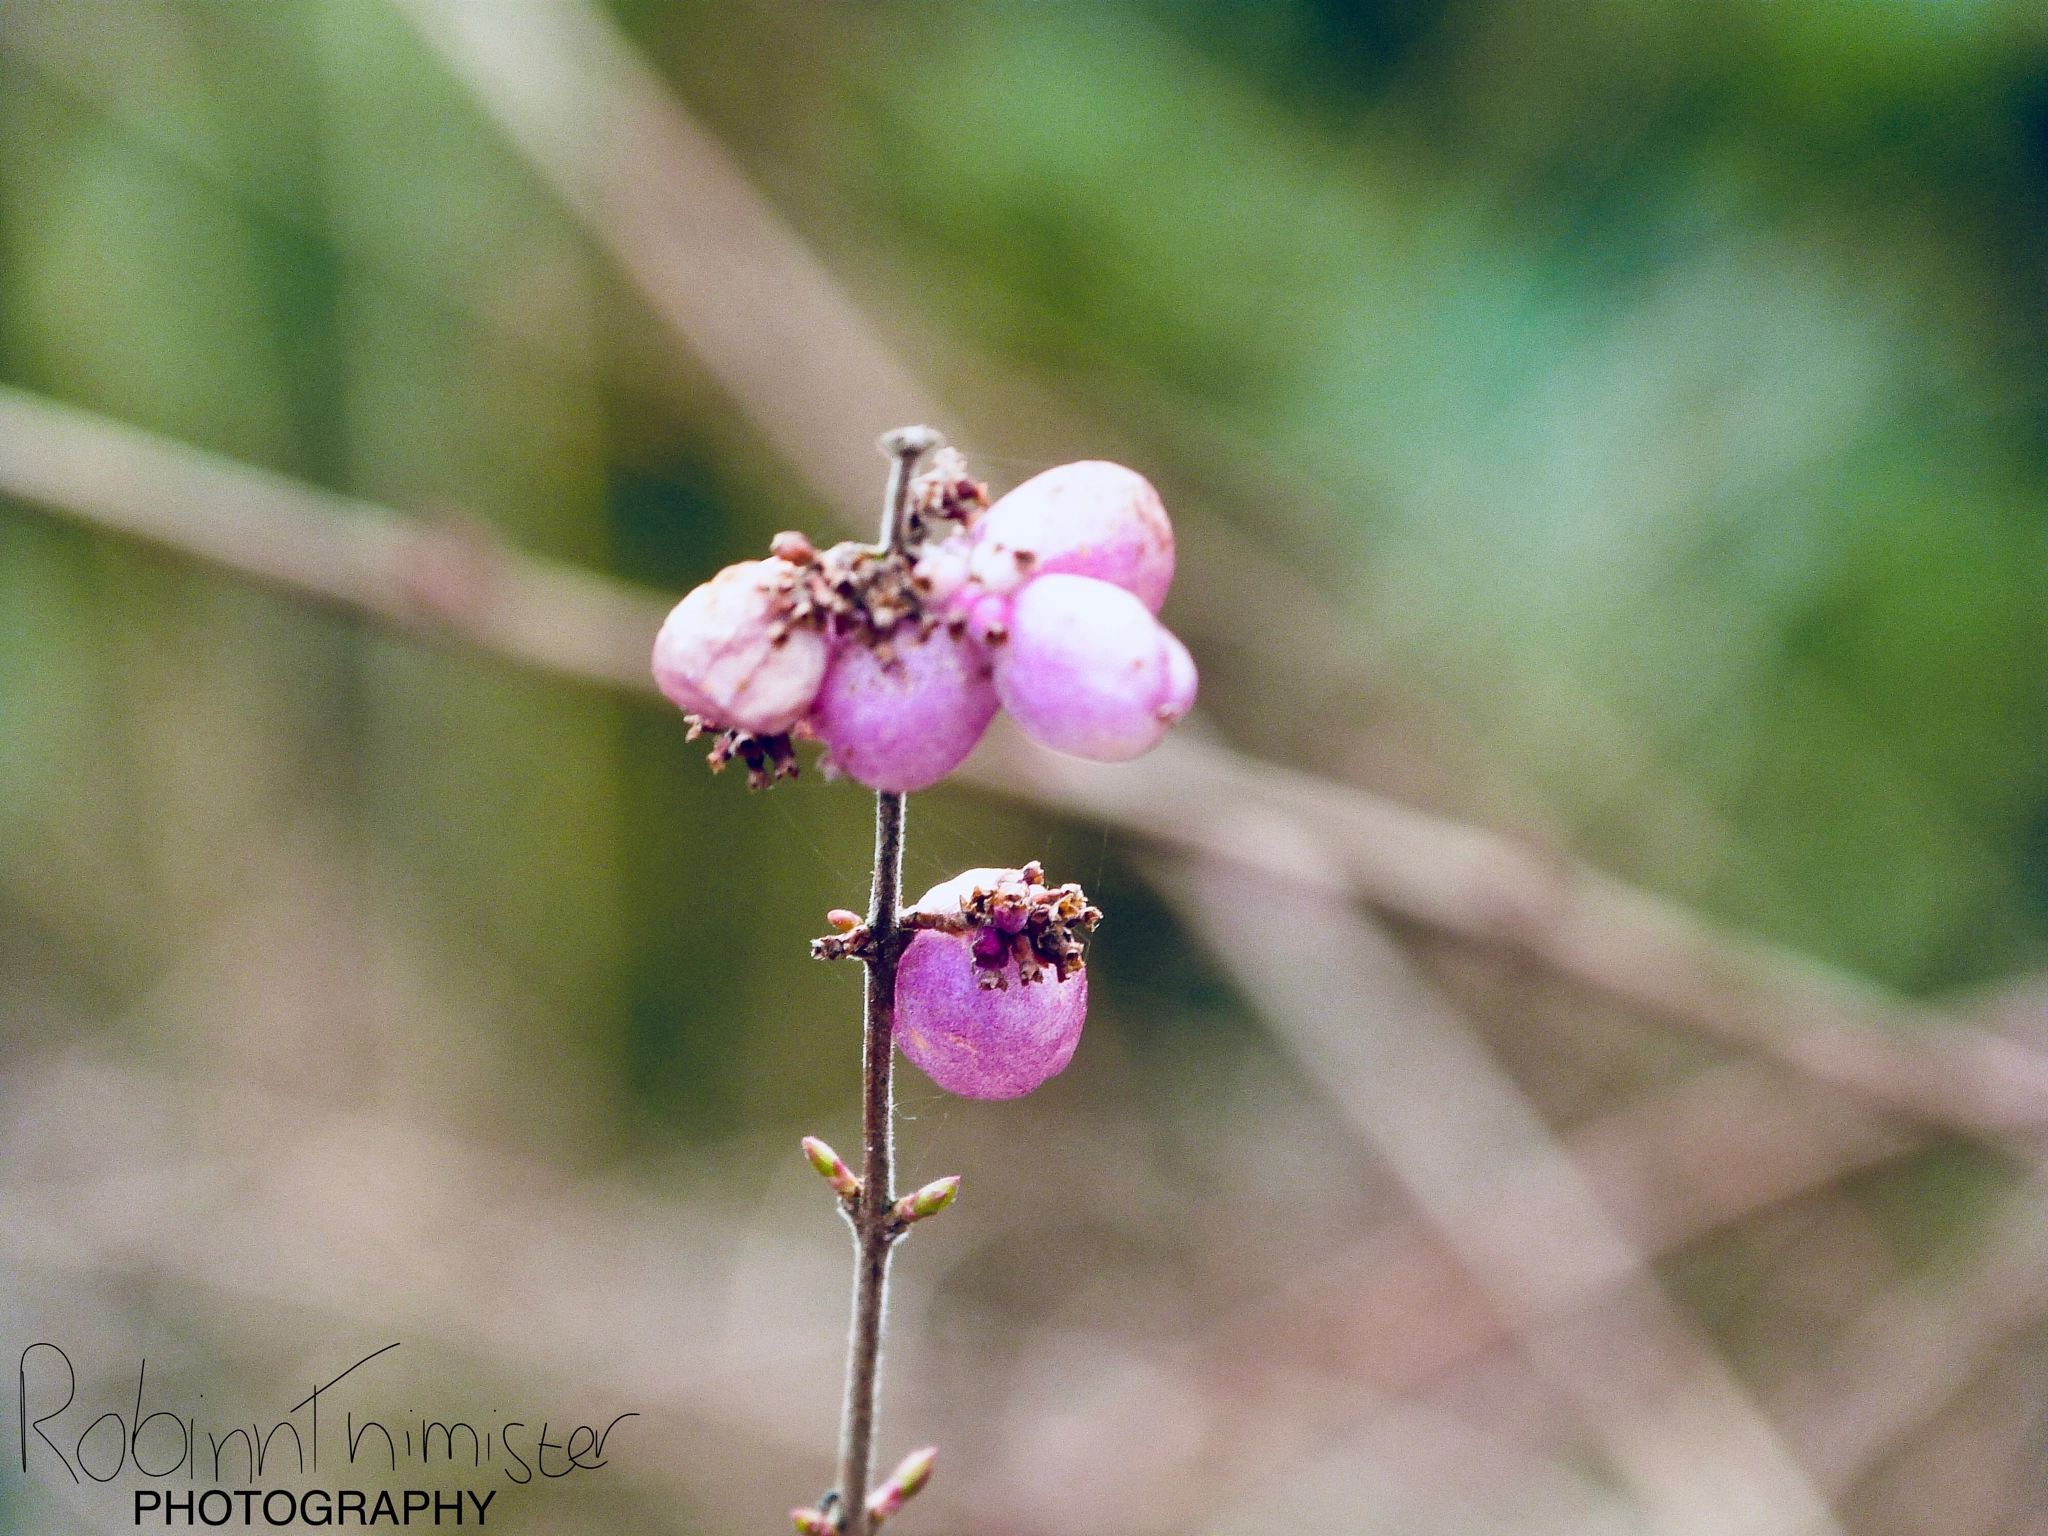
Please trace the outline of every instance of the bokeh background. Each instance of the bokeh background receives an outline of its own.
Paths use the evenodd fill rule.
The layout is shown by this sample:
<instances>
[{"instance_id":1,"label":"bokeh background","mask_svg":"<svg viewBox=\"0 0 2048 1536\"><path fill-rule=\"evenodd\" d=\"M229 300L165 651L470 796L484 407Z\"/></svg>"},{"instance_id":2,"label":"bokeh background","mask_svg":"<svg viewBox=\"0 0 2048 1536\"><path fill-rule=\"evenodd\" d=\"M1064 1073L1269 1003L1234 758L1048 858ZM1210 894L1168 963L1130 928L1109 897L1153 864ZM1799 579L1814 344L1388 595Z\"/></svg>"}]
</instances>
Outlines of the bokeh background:
<instances>
[{"instance_id":1,"label":"bokeh background","mask_svg":"<svg viewBox=\"0 0 2048 1536\"><path fill-rule=\"evenodd\" d=\"M0 10L0 774L0 1275L9 1347L63 1340L85 1401L128 1413L135 1369L210 1425L272 1419L349 1360L401 1339L350 1406L360 1415L627 1421L603 1470L502 1494L494 1527L602 1533L771 1530L830 1477L849 1266L845 1236L795 1140L857 1141L858 977L806 958L826 908L864 903L871 811L856 786L717 779L634 669L669 597L790 527L846 537L880 500L874 432L928 414L999 491L1065 458L1118 457L1159 484L1182 534L1182 575L1166 614L1203 668L1202 711L1156 762L1084 774L999 737L965 780L913 800L907 881L1037 857L1104 906L1088 1032L1069 1072L1017 1104L954 1101L903 1069L903 1177L965 1176L961 1204L900 1250L881 1453L943 1447L905 1532L2048 1531L2048 1206L2032 1179L2048 1108L2048 520L2048 20L1998 0L951 5L555 0L9 0ZM0 1474L10 1530L125 1527L134 1478L76 1487L46 1460Z\"/></svg>"}]
</instances>

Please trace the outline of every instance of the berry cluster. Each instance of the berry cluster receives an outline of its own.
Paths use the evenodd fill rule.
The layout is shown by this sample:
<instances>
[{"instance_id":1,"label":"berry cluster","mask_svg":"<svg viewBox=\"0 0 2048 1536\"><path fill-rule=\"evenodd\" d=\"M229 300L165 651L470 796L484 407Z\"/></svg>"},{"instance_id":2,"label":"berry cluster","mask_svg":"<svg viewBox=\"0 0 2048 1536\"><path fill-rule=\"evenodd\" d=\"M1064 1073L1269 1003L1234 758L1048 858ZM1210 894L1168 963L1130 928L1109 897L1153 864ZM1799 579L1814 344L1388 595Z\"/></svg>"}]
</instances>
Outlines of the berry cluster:
<instances>
[{"instance_id":1,"label":"berry cluster","mask_svg":"<svg viewBox=\"0 0 2048 1536\"><path fill-rule=\"evenodd\" d=\"M1147 752L1193 704L1198 676L1186 648L1155 618L1175 571L1174 532L1155 490L1141 475L1115 464L1088 460L1047 470L989 506L986 492L949 448L913 483L901 552L848 542L819 552L800 533L779 534L768 559L733 565L691 592L671 613L654 644L654 673L664 693L691 717L692 729L718 732L713 766L739 756L757 785L796 772L791 736L816 738L828 748L824 767L879 790L901 794L935 784L966 758L1002 706L1033 739L1054 750L1098 761L1121 761Z\"/></svg>"}]
</instances>

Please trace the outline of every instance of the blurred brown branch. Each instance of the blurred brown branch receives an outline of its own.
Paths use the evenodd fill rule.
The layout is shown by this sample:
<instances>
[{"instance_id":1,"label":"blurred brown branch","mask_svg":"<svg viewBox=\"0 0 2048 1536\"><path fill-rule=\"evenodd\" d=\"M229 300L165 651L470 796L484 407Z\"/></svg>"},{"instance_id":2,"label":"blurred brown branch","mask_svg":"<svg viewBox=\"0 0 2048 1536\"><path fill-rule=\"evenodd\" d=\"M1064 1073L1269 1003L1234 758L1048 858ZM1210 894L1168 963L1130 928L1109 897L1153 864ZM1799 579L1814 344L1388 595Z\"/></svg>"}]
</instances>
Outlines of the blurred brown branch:
<instances>
[{"instance_id":1,"label":"blurred brown branch","mask_svg":"<svg viewBox=\"0 0 2048 1536\"><path fill-rule=\"evenodd\" d=\"M1389 912L1492 947L1520 951L1612 997L1774 1055L1807 1074L1924 1121L1992 1139L2048 1126L2048 1062L2038 1052L1962 1021L1889 998L1799 957L1727 935L1676 904L1572 864L1544 858L1509 839L1352 788L1251 759L1184 733L1139 762L1108 767L1065 758L1033 746L999 720L961 776L996 793L1103 821L1126 832L1313 889L1340 906L1356 895ZM437 525L322 490L17 390L0 390L0 491L412 629L439 629L526 664L637 692L653 692L646 654L670 597L498 546L470 524Z\"/></svg>"},{"instance_id":2,"label":"blurred brown branch","mask_svg":"<svg viewBox=\"0 0 2048 1536\"><path fill-rule=\"evenodd\" d=\"M1894 1287L1852 1320L1822 1366L1778 1389L1770 1404L1816 1481L1833 1495L1844 1491L1939 1414L1996 1360L2013 1337L2038 1326L2048 1303L2048 1184L2037 1174L2006 1196L1966 1255Z\"/></svg>"},{"instance_id":3,"label":"blurred brown branch","mask_svg":"<svg viewBox=\"0 0 2048 1536\"><path fill-rule=\"evenodd\" d=\"M1392 1223L1251 1309L1204 1343L1207 1366L1237 1387L1243 1420L1218 1446L1208 1474L1227 1481L1241 1474L1229 1452L1250 1445L1249 1461L1303 1449L1346 1420L1375 1421L1391 1411L1385 1397L1410 1397L1481 1360L1513 1337L1470 1274L1421 1221ZM1771 1388L1762 1405L1811 1481L1831 1500L1842 1498L1948 1414L2038 1326L2047 1303L2048 1222L2038 1175L2013 1189L1958 1254L1882 1293L1831 1340L1820 1362ZM1696 1077L1670 1093L1651 1094L1562 1138L1573 1164L1625 1232L1651 1255L1667 1254L1724 1224L1803 1195L1820 1193L1848 1175L1915 1150L1914 1139L1843 1100L1815 1102L1755 1064L1737 1063Z\"/></svg>"},{"instance_id":4,"label":"blurred brown branch","mask_svg":"<svg viewBox=\"0 0 2048 1536\"><path fill-rule=\"evenodd\" d=\"M468 1351L508 1375L561 1379L586 1398L623 1399L662 1435L658 1444L621 1435L617 1453L649 1484L721 1493L742 1509L774 1500L739 1488L732 1466L765 1459L799 1475L803 1434L788 1411L764 1413L741 1384L753 1330L727 1310L723 1293L746 1213L695 1207L684 1221L662 1200L615 1186L594 1186L415 1124L330 1110L224 1077L202 1086L151 1076L74 1053L12 1063L17 1095L0 1123L8 1173L0 1182L1 1246L10 1273L83 1284L135 1273L193 1288L223 1312L308 1307L367 1329L400 1329L407 1343ZM770 1321L786 1348L813 1348L829 1361L840 1339L837 1314L781 1310Z\"/></svg>"},{"instance_id":5,"label":"blurred brown branch","mask_svg":"<svg viewBox=\"0 0 2048 1536\"><path fill-rule=\"evenodd\" d=\"M480 525L452 519L438 525L330 492L13 389L0 389L0 488L9 494L205 560L305 596L346 606L406 628L441 628L516 661L615 687L649 690L648 647L671 599L554 562L501 549Z\"/></svg>"},{"instance_id":6,"label":"blurred brown branch","mask_svg":"<svg viewBox=\"0 0 2048 1536\"><path fill-rule=\"evenodd\" d=\"M1834 1529L1825 1504L1714 1349L1666 1297L1640 1251L1614 1223L1577 1165L1454 1008L1362 914L1333 914L1316 892L1211 866L1163 870L1158 883L1246 982L1261 1015L1383 1156L1499 1320L1514 1333L1540 1377L1572 1404L1639 1499L1653 1532L1806 1533Z\"/></svg>"},{"instance_id":7,"label":"blurred brown branch","mask_svg":"<svg viewBox=\"0 0 2048 1536\"><path fill-rule=\"evenodd\" d=\"M1343 896L1356 895L1383 910L1498 951L1518 952L1610 997L1740 1046L1763 1050L1809 1076L1920 1120L1991 1140L2048 1126L2048 1057L1956 1018L1905 1002L1792 954L1727 933L1682 906L1560 857L1547 857L1515 840L1343 785L1250 759L1184 735L1170 738L1148 758L1112 768L1059 757L1002 728L992 731L965 771L991 789L1029 782L1030 797L1148 837Z\"/></svg>"},{"instance_id":8,"label":"blurred brown branch","mask_svg":"<svg viewBox=\"0 0 2048 1536\"><path fill-rule=\"evenodd\" d=\"M1906 1156L1924 1144L1908 1130L1867 1111L1847 1096L1791 1081L1775 1066L1740 1060L1697 1074L1674 1088L1644 1095L1559 1138L1573 1166L1621 1233L1647 1257L1664 1256L1748 1215L1827 1188L1854 1173ZM1406 1394L1507 1340L1509 1329L1425 1223L1411 1218L1388 1224L1246 1310L1211 1339L1213 1370L1290 1378L1303 1372L1356 1378L1387 1394Z\"/></svg>"},{"instance_id":9,"label":"blurred brown branch","mask_svg":"<svg viewBox=\"0 0 2048 1536\"><path fill-rule=\"evenodd\" d=\"M872 445L881 432L905 422L928 421L954 437L955 422L886 349L868 321L801 241L757 194L720 146L679 112L663 83L599 11L580 5L547 4L513 7L462 0L400 0L399 6L580 220L607 246L662 317L753 420L773 448L863 537L871 520Z\"/></svg>"}]
</instances>

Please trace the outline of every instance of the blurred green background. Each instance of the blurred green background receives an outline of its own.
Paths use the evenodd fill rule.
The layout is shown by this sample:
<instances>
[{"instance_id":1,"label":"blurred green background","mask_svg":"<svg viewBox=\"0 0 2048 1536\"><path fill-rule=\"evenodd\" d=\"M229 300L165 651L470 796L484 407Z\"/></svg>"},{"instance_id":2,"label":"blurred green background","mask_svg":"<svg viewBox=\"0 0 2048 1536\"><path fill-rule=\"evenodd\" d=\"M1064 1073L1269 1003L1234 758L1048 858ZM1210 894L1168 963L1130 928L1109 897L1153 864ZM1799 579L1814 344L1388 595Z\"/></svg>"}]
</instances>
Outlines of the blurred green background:
<instances>
[{"instance_id":1,"label":"blurred green background","mask_svg":"<svg viewBox=\"0 0 2048 1536\"><path fill-rule=\"evenodd\" d=\"M1167 614L1203 667L1205 727L1238 749L1552 843L1745 930L1920 997L1990 986L2040 967L2048 928L2048 326L2048 24L2036 6L1969 0L1635 3L621 4L614 19L912 363L984 420L1041 390L1066 412L1043 438L1141 467L1183 521L1185 578ZM707 773L672 712L377 627L21 504L0 504L0 957L15 1059L79 1043L181 1081L237 1072L278 1091L413 1119L576 1175L744 1199L801 1132L853 1141L857 977L812 965L802 942L866 889L867 796L812 776L764 796ZM477 518L522 548L677 592L792 526L836 537L830 518L395 9L373 0L13 0L0 15L0 381L416 515ZM1165 1166L1211 1153L1232 1083L1313 1101L1219 970L1177 926L1120 834L944 788L913 805L909 885L1038 856L1106 907L1091 1031L1071 1072L1019 1115L1132 1123L1134 1153ZM163 986L251 912L348 931L286 1030L236 1021L232 993L165 1008ZM1566 1121L1691 1059L1667 1038L1563 1029L1533 1045L1538 1100ZM1908 1250L1995 1175L1953 1149L1857 1196ZM1014 1126L905 1075L909 1177ZM1327 1126L1301 1131L1327 1171L1364 1157ZM1001 452L975 461L1000 491L1045 465ZM1222 1289L1315 1249L1314 1223Z\"/></svg>"}]
</instances>

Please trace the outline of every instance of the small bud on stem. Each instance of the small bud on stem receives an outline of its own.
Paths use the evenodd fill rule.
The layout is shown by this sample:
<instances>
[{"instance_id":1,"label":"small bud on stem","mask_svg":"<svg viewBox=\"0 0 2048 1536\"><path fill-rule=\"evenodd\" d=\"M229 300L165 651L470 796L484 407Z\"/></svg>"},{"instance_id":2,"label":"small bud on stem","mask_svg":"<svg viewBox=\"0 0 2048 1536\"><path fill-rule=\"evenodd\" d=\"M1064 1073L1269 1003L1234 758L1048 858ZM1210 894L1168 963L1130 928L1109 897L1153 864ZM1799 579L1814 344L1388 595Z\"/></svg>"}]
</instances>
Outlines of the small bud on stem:
<instances>
[{"instance_id":1,"label":"small bud on stem","mask_svg":"<svg viewBox=\"0 0 2048 1536\"><path fill-rule=\"evenodd\" d=\"M853 1200L859 1195L861 1187L860 1181L831 1147L818 1138L806 1136L801 1142L806 1159L843 1200Z\"/></svg>"},{"instance_id":2,"label":"small bud on stem","mask_svg":"<svg viewBox=\"0 0 2048 1536\"><path fill-rule=\"evenodd\" d=\"M892 1209L891 1216L894 1223L907 1225L936 1214L946 1208L956 1197L960 1183L960 1176L954 1175L937 1180L898 1200Z\"/></svg>"},{"instance_id":3,"label":"small bud on stem","mask_svg":"<svg viewBox=\"0 0 2048 1536\"><path fill-rule=\"evenodd\" d=\"M936 1447L927 1447L912 1453L901 1462L886 1482L869 1497L867 1508L871 1527L877 1525L900 1510L905 1503L923 1489L930 1480L936 1456Z\"/></svg>"}]
</instances>

